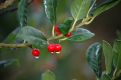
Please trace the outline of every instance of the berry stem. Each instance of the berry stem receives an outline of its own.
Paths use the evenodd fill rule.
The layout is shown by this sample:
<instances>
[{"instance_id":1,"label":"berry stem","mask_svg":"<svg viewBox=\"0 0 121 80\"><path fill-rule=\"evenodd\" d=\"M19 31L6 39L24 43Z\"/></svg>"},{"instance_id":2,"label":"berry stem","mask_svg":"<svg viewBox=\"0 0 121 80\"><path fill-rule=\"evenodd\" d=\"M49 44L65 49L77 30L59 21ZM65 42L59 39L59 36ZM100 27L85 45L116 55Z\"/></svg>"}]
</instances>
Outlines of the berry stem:
<instances>
[{"instance_id":1,"label":"berry stem","mask_svg":"<svg viewBox=\"0 0 121 80\"><path fill-rule=\"evenodd\" d=\"M77 20L75 20L70 30L68 31L71 32L74 30Z\"/></svg>"},{"instance_id":2,"label":"berry stem","mask_svg":"<svg viewBox=\"0 0 121 80\"><path fill-rule=\"evenodd\" d=\"M89 24L93 21L95 17L90 17L90 19L83 19L81 23L76 26L76 28L78 28L84 25L88 25Z\"/></svg>"},{"instance_id":3,"label":"berry stem","mask_svg":"<svg viewBox=\"0 0 121 80\"><path fill-rule=\"evenodd\" d=\"M49 42L51 40L55 40L60 38L64 36L63 35L62 33L61 35L48 38Z\"/></svg>"},{"instance_id":4,"label":"berry stem","mask_svg":"<svg viewBox=\"0 0 121 80\"><path fill-rule=\"evenodd\" d=\"M54 38L55 34L54 29L55 26L53 24L52 31L52 35Z\"/></svg>"},{"instance_id":5,"label":"berry stem","mask_svg":"<svg viewBox=\"0 0 121 80\"><path fill-rule=\"evenodd\" d=\"M83 19L80 24L79 24L76 26L75 26L77 21L75 20L70 30L68 31L71 32L75 30L75 29L81 27L81 26L90 24L94 19L96 17L90 17ZM60 42L61 42L67 39L68 38L63 37L65 38L62 38L60 37L56 39L58 39L59 39L59 41ZM61 38L62 39L60 39L59 38Z\"/></svg>"},{"instance_id":6,"label":"berry stem","mask_svg":"<svg viewBox=\"0 0 121 80\"><path fill-rule=\"evenodd\" d=\"M59 39L59 43L66 40L67 39L68 39L66 36L65 38Z\"/></svg>"}]
</instances>

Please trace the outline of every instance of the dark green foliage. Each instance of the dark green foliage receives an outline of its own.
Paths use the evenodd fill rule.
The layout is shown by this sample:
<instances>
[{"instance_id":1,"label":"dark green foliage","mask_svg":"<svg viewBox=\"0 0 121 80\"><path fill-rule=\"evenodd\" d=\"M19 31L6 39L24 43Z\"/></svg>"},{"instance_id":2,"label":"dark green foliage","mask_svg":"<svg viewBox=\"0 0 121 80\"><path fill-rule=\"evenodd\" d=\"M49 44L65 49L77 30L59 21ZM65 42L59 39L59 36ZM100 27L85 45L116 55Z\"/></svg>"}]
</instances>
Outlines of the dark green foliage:
<instances>
[{"instance_id":1,"label":"dark green foliage","mask_svg":"<svg viewBox=\"0 0 121 80\"><path fill-rule=\"evenodd\" d=\"M93 16L95 17L99 15L103 12L104 12L109 9L110 9L118 4L121 0L107 0L105 1L101 4L95 7L94 11L93 9L94 13L93 11Z\"/></svg>"},{"instance_id":2,"label":"dark green foliage","mask_svg":"<svg viewBox=\"0 0 121 80\"><path fill-rule=\"evenodd\" d=\"M121 39L119 38L120 36L120 34L118 34L118 39L116 40L115 41L113 45L113 49L112 47L108 42L104 41L103 42L102 47L105 60L105 66L106 70L104 70L102 75L100 78L97 74L98 71L95 70L99 69L95 66L98 66L93 63L96 63L97 61L101 61L101 59L98 52L99 52L99 51L101 48L101 44L97 43L92 44L87 51L87 59L89 64L96 74L98 79L101 80L120 80L121 74L120 69L121 71ZM99 64L98 65L101 69L101 64ZM98 56L97 54L98 53ZM97 55L94 55L95 54Z\"/></svg>"},{"instance_id":3,"label":"dark green foliage","mask_svg":"<svg viewBox=\"0 0 121 80\"><path fill-rule=\"evenodd\" d=\"M113 80L109 77L111 76L107 76L109 75L103 73L103 74L100 80Z\"/></svg>"},{"instance_id":4,"label":"dark green foliage","mask_svg":"<svg viewBox=\"0 0 121 80\"><path fill-rule=\"evenodd\" d=\"M72 36L68 38L68 40L78 42L82 42L87 40L93 37L94 35L95 34L86 29L82 28L77 28L76 31L73 32Z\"/></svg>"},{"instance_id":5,"label":"dark green foliage","mask_svg":"<svg viewBox=\"0 0 121 80\"><path fill-rule=\"evenodd\" d=\"M65 22L59 25L59 30L63 33L61 34L65 34L64 35L68 33L70 28L71 28L73 21L74 20L65 20L67 21L63 21Z\"/></svg>"},{"instance_id":6,"label":"dark green foliage","mask_svg":"<svg viewBox=\"0 0 121 80\"><path fill-rule=\"evenodd\" d=\"M22 28L21 28L17 35L17 38L20 39L21 39L28 43L32 44L32 46L39 48L41 48L47 45L47 40L41 31L37 29L30 26L26 26Z\"/></svg>"},{"instance_id":7,"label":"dark green foliage","mask_svg":"<svg viewBox=\"0 0 121 80\"><path fill-rule=\"evenodd\" d=\"M101 64L101 53L102 55L101 44L99 43L95 43L93 44L89 47L87 51L87 55L86 55L88 63L95 73L98 78L100 78L102 73Z\"/></svg>"},{"instance_id":8,"label":"dark green foliage","mask_svg":"<svg viewBox=\"0 0 121 80\"><path fill-rule=\"evenodd\" d=\"M10 68L15 67L13 68L18 67L19 67L19 61L16 59L7 59L9 60L4 60L0 61L0 70L8 68Z\"/></svg>"},{"instance_id":9,"label":"dark green foliage","mask_svg":"<svg viewBox=\"0 0 121 80\"><path fill-rule=\"evenodd\" d=\"M56 10L57 4L57 0L44 0L45 12L48 18L54 26L55 23L56 25Z\"/></svg>"},{"instance_id":10,"label":"dark green foliage","mask_svg":"<svg viewBox=\"0 0 121 80\"><path fill-rule=\"evenodd\" d=\"M27 1L29 0L20 0L19 4L18 5L18 17L20 25L20 27L23 27L27 25Z\"/></svg>"},{"instance_id":11,"label":"dark green foliage","mask_svg":"<svg viewBox=\"0 0 121 80\"><path fill-rule=\"evenodd\" d=\"M4 42L7 43L7 41L19 45L19 43L28 43L32 45L32 48L38 48L38 49L42 48L46 46L45 50L47 51L47 45L51 43L51 42L55 44L61 42L61 40L65 40L77 42L82 42L88 40L94 36L95 34L88 30L83 28L77 28L85 25L90 24L93 19L102 13L118 4L121 0L105 0L99 5L95 5L97 0L72 0L71 9L70 11L73 18L74 19L70 19L66 17L70 16L71 15L65 16L67 20L63 23L59 25L59 29L62 33L64 35L56 36L54 34L54 27L56 24L57 20L56 13L57 5L59 4L58 1L59 0L44 0L44 4L45 12L47 17L50 21L52 25L49 26L53 26L52 32L52 36L47 39L43 33L39 30L30 26L28 26L27 21L27 10L28 4L26 3L30 0L19 0L18 3L19 1L18 7L15 9L18 9L18 17L20 25L20 27L10 34ZM87 51L86 58L87 56L87 60L90 66L95 73L96 74L97 80L121 80L117 78L119 78L121 74L121 34L119 31L118 33L118 39L114 42L113 49L112 46L107 42L105 41L104 40L102 45L99 43L95 43L90 46ZM18 61L14 59L9 59L11 60L6 60L0 61L0 70L2 70L2 69L14 66L18 66ZM42 72L41 80L56 80L55 74L51 71L50 70L46 70L43 74ZM104 68L106 68L103 72L101 61L104 61L104 60L101 59L102 55L103 52L104 54L105 62ZM56 60L54 63L55 58L56 57L60 56L60 55L55 53L52 58L54 58L54 59L52 59L52 64L56 64ZM63 12L66 9L68 14L68 8L66 8L66 3L69 0L65 1L62 0L64 4L63 8ZM70 32L72 35L68 37L65 35ZM46 60L51 60L50 58L48 58L50 54L48 55L47 58L43 58ZM51 61L50 62L46 61L43 61L46 63L46 62L51 64ZM59 9L62 7L62 3L61 5L58 9ZM7 47L4 43L3 47ZM94 14L91 16L89 16L89 14ZM58 11L58 13L61 13L59 10ZM48 63L47 68L52 66L48 66ZM46 67L46 64L45 65L44 67ZM29 64L27 67L30 66ZM67 5L70 6L70 5L71 4ZM63 21L63 16L62 19ZM47 53L49 52L44 52ZM47 54L42 54L45 55ZM39 62L40 58L38 61Z\"/></svg>"}]
</instances>

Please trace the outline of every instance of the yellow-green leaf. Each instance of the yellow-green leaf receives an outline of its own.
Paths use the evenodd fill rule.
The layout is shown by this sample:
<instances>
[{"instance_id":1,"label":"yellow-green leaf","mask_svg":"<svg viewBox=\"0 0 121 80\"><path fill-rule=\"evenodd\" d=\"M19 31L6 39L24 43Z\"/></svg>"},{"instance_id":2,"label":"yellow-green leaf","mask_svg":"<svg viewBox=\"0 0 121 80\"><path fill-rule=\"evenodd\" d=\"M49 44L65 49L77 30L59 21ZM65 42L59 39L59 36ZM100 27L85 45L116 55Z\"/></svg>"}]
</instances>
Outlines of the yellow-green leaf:
<instances>
[{"instance_id":1,"label":"yellow-green leaf","mask_svg":"<svg viewBox=\"0 0 121 80\"><path fill-rule=\"evenodd\" d=\"M103 51L105 59L106 72L109 74L111 73L112 66L113 60L113 51L112 47L108 42L104 41L103 42Z\"/></svg>"},{"instance_id":2,"label":"yellow-green leaf","mask_svg":"<svg viewBox=\"0 0 121 80\"><path fill-rule=\"evenodd\" d=\"M93 14L94 18L95 17L102 13L103 12L104 12L109 9L117 5L121 0L109 0L107 1L106 1L100 5L95 8Z\"/></svg>"},{"instance_id":3,"label":"yellow-green leaf","mask_svg":"<svg viewBox=\"0 0 121 80\"><path fill-rule=\"evenodd\" d=\"M84 16L85 18L87 14L91 4L91 0L73 0L73 2L71 8L71 13L73 17L76 21L84 18Z\"/></svg>"}]
</instances>

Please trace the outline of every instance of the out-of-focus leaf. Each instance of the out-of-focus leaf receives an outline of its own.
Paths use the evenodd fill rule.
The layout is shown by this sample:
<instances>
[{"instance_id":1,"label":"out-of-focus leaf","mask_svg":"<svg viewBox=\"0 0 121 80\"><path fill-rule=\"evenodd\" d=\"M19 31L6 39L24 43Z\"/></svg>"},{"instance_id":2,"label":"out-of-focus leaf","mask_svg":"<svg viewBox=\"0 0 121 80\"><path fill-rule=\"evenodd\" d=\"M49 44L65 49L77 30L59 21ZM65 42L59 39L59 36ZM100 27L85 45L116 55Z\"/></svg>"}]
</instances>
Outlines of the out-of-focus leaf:
<instances>
[{"instance_id":1,"label":"out-of-focus leaf","mask_svg":"<svg viewBox=\"0 0 121 80\"><path fill-rule=\"evenodd\" d=\"M48 18L50 20L52 24L56 24L56 10L57 4L57 0L44 0L45 11Z\"/></svg>"},{"instance_id":2,"label":"out-of-focus leaf","mask_svg":"<svg viewBox=\"0 0 121 80\"><path fill-rule=\"evenodd\" d=\"M88 63L95 73L98 78L100 78L102 73L101 64L101 53L102 55L101 44L99 43L95 43L93 44L88 48L86 56Z\"/></svg>"},{"instance_id":3,"label":"out-of-focus leaf","mask_svg":"<svg viewBox=\"0 0 121 80\"><path fill-rule=\"evenodd\" d=\"M3 69L13 67L19 67L19 65L20 65L18 60L16 59L11 59L9 60L4 60L0 61L0 69Z\"/></svg>"},{"instance_id":4,"label":"out-of-focus leaf","mask_svg":"<svg viewBox=\"0 0 121 80\"><path fill-rule=\"evenodd\" d=\"M95 34L86 29L82 28L77 28L77 30L73 32L72 36L68 38L68 40L78 42L82 42L87 40L93 37L94 35Z\"/></svg>"},{"instance_id":5,"label":"out-of-focus leaf","mask_svg":"<svg viewBox=\"0 0 121 80\"><path fill-rule=\"evenodd\" d=\"M20 0L19 4L18 5L18 18L20 23L20 27L23 27L27 25L27 4L28 6L27 1L29 0Z\"/></svg>"},{"instance_id":6,"label":"out-of-focus leaf","mask_svg":"<svg viewBox=\"0 0 121 80\"><path fill-rule=\"evenodd\" d=\"M56 80L56 76L55 75L52 71L48 70L46 71L42 74L42 80Z\"/></svg>"},{"instance_id":7,"label":"out-of-focus leaf","mask_svg":"<svg viewBox=\"0 0 121 80\"><path fill-rule=\"evenodd\" d=\"M120 73L121 67L121 41L117 40L119 41L115 41L113 46L113 50L115 54L114 55L114 59L113 64L114 62L115 68L116 70L115 75L119 75L121 72Z\"/></svg>"},{"instance_id":8,"label":"out-of-focus leaf","mask_svg":"<svg viewBox=\"0 0 121 80\"><path fill-rule=\"evenodd\" d=\"M106 75L108 74L103 74L100 80L111 80L110 76Z\"/></svg>"},{"instance_id":9,"label":"out-of-focus leaf","mask_svg":"<svg viewBox=\"0 0 121 80\"><path fill-rule=\"evenodd\" d=\"M36 47L41 48L47 45L47 40L41 31L37 29L30 26L26 26L26 27L21 28L16 37L18 38L16 39L21 39L27 42L28 43L32 44L32 46Z\"/></svg>"},{"instance_id":10,"label":"out-of-focus leaf","mask_svg":"<svg viewBox=\"0 0 121 80\"><path fill-rule=\"evenodd\" d=\"M107 0L101 4L94 9L93 16L95 17L99 15L103 12L117 5L121 0L108 0L107 2Z\"/></svg>"},{"instance_id":11,"label":"out-of-focus leaf","mask_svg":"<svg viewBox=\"0 0 121 80\"><path fill-rule=\"evenodd\" d=\"M74 0L72 5L71 8L71 13L73 17L76 21L82 19L86 16L91 4L91 0Z\"/></svg>"},{"instance_id":12,"label":"out-of-focus leaf","mask_svg":"<svg viewBox=\"0 0 121 80\"><path fill-rule=\"evenodd\" d=\"M121 40L121 32L119 31L117 31L117 35L119 40Z\"/></svg>"},{"instance_id":13,"label":"out-of-focus leaf","mask_svg":"<svg viewBox=\"0 0 121 80\"><path fill-rule=\"evenodd\" d=\"M3 42L6 43L21 43L22 41L23 40L20 41L16 40L16 34L19 32L20 28L19 26L18 28L17 28L14 30L7 36Z\"/></svg>"},{"instance_id":14,"label":"out-of-focus leaf","mask_svg":"<svg viewBox=\"0 0 121 80\"><path fill-rule=\"evenodd\" d=\"M106 71L109 75L110 74L112 70L113 57L114 55L113 56L113 51L112 47L108 42L104 41L103 42L103 51L105 59Z\"/></svg>"},{"instance_id":15,"label":"out-of-focus leaf","mask_svg":"<svg viewBox=\"0 0 121 80\"><path fill-rule=\"evenodd\" d=\"M68 33L69 29L70 29L73 22L73 20L66 20L64 23L59 25L59 29L64 35Z\"/></svg>"}]
</instances>

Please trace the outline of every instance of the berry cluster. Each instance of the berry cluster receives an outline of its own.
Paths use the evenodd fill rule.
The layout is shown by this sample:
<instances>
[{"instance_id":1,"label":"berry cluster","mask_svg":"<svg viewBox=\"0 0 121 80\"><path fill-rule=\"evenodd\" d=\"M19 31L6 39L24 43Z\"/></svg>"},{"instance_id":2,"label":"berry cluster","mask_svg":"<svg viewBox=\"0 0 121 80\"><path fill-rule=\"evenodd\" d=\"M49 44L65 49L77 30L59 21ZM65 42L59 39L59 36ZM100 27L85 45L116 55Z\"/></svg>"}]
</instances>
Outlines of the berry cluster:
<instances>
[{"instance_id":1,"label":"berry cluster","mask_svg":"<svg viewBox=\"0 0 121 80\"><path fill-rule=\"evenodd\" d=\"M59 28L59 25L55 25L54 30L54 31L57 37L58 36L62 34L62 33ZM72 35L72 33L70 32L64 35L66 37L71 37Z\"/></svg>"},{"instance_id":2,"label":"berry cluster","mask_svg":"<svg viewBox=\"0 0 121 80\"><path fill-rule=\"evenodd\" d=\"M59 54L61 52L62 48L63 47L59 44L49 44L48 47L48 52L52 53L50 54L58 53ZM39 58L40 54L40 50L35 48L35 49L32 50L32 54L35 58Z\"/></svg>"},{"instance_id":3,"label":"berry cluster","mask_svg":"<svg viewBox=\"0 0 121 80\"><path fill-rule=\"evenodd\" d=\"M48 47L48 51L53 54L54 53L60 53L62 49L62 48L60 44L49 44Z\"/></svg>"},{"instance_id":4,"label":"berry cluster","mask_svg":"<svg viewBox=\"0 0 121 80\"><path fill-rule=\"evenodd\" d=\"M61 52L62 48L63 47L59 44L49 44L48 47L48 52L52 53L50 54L58 53L59 54ZM39 58L40 54L40 53L39 49L34 49L32 50L32 54L35 58ZM62 34L62 33L59 28L59 25L55 25L54 28L55 35L58 36ZM69 32L63 36L67 37L71 37L73 35L71 34L73 33Z\"/></svg>"}]
</instances>

